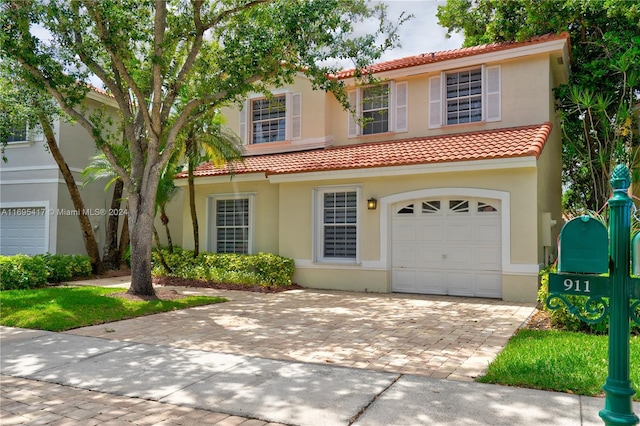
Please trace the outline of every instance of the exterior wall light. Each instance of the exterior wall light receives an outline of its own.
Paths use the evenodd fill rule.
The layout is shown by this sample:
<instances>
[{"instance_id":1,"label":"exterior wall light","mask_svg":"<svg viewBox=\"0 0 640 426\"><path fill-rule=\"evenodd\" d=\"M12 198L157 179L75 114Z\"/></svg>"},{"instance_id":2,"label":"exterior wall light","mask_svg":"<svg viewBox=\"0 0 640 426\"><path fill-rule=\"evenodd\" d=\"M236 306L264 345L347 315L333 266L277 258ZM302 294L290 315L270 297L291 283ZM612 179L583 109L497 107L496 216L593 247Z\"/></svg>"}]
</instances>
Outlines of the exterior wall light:
<instances>
[{"instance_id":1,"label":"exterior wall light","mask_svg":"<svg viewBox=\"0 0 640 426\"><path fill-rule=\"evenodd\" d=\"M373 198L368 199L367 202L367 206L368 210L375 210L377 207L377 199L372 197Z\"/></svg>"}]
</instances>

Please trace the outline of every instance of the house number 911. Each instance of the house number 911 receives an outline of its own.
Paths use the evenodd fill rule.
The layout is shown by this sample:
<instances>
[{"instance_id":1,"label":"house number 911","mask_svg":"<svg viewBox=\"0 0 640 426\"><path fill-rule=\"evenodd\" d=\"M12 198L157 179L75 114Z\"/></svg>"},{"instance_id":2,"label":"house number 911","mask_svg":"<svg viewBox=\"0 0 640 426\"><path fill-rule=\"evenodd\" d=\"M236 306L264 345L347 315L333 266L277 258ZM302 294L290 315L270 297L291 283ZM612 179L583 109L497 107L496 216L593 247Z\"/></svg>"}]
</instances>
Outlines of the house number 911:
<instances>
[{"instance_id":1,"label":"house number 911","mask_svg":"<svg viewBox=\"0 0 640 426\"><path fill-rule=\"evenodd\" d=\"M589 293L590 291L590 284L589 280L585 280L582 282L583 286L583 290L581 287L581 281L577 280L565 279L564 282L565 291L570 291L572 290L576 292L582 292Z\"/></svg>"}]
</instances>

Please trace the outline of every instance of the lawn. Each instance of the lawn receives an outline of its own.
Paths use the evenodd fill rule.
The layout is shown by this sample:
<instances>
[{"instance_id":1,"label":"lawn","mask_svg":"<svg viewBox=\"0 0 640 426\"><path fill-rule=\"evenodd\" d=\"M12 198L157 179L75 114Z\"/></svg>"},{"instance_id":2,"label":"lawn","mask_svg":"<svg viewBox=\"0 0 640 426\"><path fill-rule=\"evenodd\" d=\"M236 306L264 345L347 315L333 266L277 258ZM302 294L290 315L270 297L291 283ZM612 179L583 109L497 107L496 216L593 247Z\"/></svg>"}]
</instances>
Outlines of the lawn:
<instances>
[{"instance_id":1,"label":"lawn","mask_svg":"<svg viewBox=\"0 0 640 426\"><path fill-rule=\"evenodd\" d=\"M553 330L531 330L523 329L518 332L490 365L486 375L477 380L481 382L565 392L591 396L602 395L602 388L608 373L608 336ZM631 336L630 351L630 378L636 390L640 389L640 336ZM640 400L640 393L636 392L634 399Z\"/></svg>"},{"instance_id":2,"label":"lawn","mask_svg":"<svg viewBox=\"0 0 640 426\"><path fill-rule=\"evenodd\" d=\"M108 294L125 291L121 288L109 288L85 286L81 287L55 287L24 290L6 290L0 292L0 325L54 331L63 331L75 328L99 324L146 315L203 305L223 302L227 300L219 297L193 296L172 300L133 301L117 297L110 297Z\"/></svg>"}]
</instances>

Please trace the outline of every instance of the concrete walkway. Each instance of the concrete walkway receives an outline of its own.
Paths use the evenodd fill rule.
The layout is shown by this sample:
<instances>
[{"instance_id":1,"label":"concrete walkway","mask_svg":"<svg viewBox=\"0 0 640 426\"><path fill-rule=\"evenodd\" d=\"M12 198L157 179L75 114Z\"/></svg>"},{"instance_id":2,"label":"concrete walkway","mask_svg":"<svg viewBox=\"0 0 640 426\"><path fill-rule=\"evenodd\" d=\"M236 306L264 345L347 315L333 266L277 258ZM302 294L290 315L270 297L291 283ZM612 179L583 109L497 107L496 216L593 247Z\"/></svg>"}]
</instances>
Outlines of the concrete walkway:
<instances>
[{"instance_id":1,"label":"concrete walkway","mask_svg":"<svg viewBox=\"0 0 640 426\"><path fill-rule=\"evenodd\" d=\"M476 372L462 367L472 365L475 354L484 358L502 336L505 341L518 326L517 314L526 319L534 307L483 300L363 294L307 291L264 295L229 291L230 302L59 333L0 327L0 424L118 424L317 425L602 425L597 413L603 407L604 399L475 383L468 380ZM421 363L419 354L409 355L406 363L393 362L403 350L408 352L422 345L429 356L448 358L416 371L402 370ZM421 327L440 327L443 339L411 342L421 336ZM490 334L469 347L462 346L484 332ZM373 359L357 360L367 346ZM456 359L456 368L442 367L450 359ZM438 373L462 380L441 380ZM424 325L422 316L431 317L431 325ZM466 359L462 359L462 350L471 350ZM393 332L408 329L407 336ZM485 325L482 315L492 317ZM640 412L640 404L634 404L635 413ZM378 361L386 356L389 362Z\"/></svg>"}]
</instances>

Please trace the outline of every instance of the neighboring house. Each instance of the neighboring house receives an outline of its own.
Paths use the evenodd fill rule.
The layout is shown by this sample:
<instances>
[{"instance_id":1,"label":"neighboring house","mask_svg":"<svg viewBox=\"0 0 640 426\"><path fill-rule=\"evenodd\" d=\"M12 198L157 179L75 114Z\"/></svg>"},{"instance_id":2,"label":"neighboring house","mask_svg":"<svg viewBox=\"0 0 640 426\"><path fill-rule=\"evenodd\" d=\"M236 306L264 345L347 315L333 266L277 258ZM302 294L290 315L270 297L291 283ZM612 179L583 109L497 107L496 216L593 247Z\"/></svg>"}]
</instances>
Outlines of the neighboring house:
<instances>
[{"instance_id":1,"label":"neighboring house","mask_svg":"<svg viewBox=\"0 0 640 426\"><path fill-rule=\"evenodd\" d=\"M8 162L0 164L0 255L52 253L86 254L84 243L76 211L71 200L67 187L55 161L47 149L47 145L39 126L29 127L25 123L17 125L8 141L5 152ZM90 157L98 153L94 142L90 135L79 125L56 120L54 126L57 142L75 178L95 233L100 250L104 244L107 218L106 212L111 204L111 191L104 191L105 181L91 183L83 189L81 172L88 163ZM115 106L114 100L97 90L92 90L88 95L86 103L88 108L96 108L105 105Z\"/></svg>"},{"instance_id":2,"label":"neighboring house","mask_svg":"<svg viewBox=\"0 0 640 426\"><path fill-rule=\"evenodd\" d=\"M541 36L528 41L486 45L414 56L373 65L370 69L384 84L380 87L354 87L353 69L335 75L350 87L349 98L362 122L343 109L331 94L312 90L308 81L300 75L291 86L274 89L271 96L250 95L242 109L225 108L228 125L240 135L245 145L245 162L219 169L207 163L196 170L196 202L201 223L201 247L208 251L249 253L270 252L296 259L295 281L305 287L370 292L402 292L500 298L511 301L536 301L539 269L555 259L561 209L561 141L552 88L567 81L569 70L569 36L565 34ZM187 197L183 197L183 247L193 247ZM185 173L178 175L177 185L186 185Z\"/></svg>"}]
</instances>

